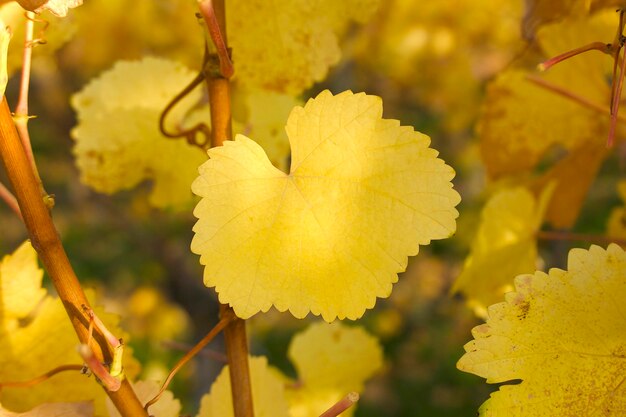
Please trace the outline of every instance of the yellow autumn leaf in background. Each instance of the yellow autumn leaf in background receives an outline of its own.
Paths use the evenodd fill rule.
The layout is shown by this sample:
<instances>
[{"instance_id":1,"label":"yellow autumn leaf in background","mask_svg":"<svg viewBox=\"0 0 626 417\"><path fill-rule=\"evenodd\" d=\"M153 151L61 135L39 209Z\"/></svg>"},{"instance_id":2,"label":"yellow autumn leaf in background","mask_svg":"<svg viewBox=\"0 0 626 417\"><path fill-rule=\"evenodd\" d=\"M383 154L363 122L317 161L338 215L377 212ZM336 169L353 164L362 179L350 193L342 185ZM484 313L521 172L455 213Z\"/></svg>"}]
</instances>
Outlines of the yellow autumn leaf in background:
<instances>
[{"instance_id":1,"label":"yellow autumn leaf in background","mask_svg":"<svg viewBox=\"0 0 626 417\"><path fill-rule=\"evenodd\" d=\"M250 381L253 399L253 414L257 417L288 417L288 407L284 393L285 379L278 370L268 365L266 357L249 357ZM200 409L197 417L234 417L232 400L229 367L225 366L211 387L210 393L203 396L200 403Z\"/></svg>"},{"instance_id":2,"label":"yellow autumn leaf in background","mask_svg":"<svg viewBox=\"0 0 626 417\"><path fill-rule=\"evenodd\" d=\"M465 345L466 354L458 362L458 369L486 378L488 383L503 383L520 380L520 384L502 385L480 409L480 416L560 416L564 417L597 416L622 416L626 414L626 387L623 383L625 371L626 337L623 330L626 312L626 254L618 245L612 244L606 250L594 245L589 250L577 249L570 250L567 271L552 268L548 274L537 272L533 275L519 275L515 281L515 292L506 294L506 301L489 307L487 323L473 329L474 340Z\"/></svg>"},{"instance_id":3,"label":"yellow autumn leaf in background","mask_svg":"<svg viewBox=\"0 0 626 417\"><path fill-rule=\"evenodd\" d=\"M233 60L236 64L235 79L246 85L266 90L297 95L317 81L324 79L330 66L337 64L341 56L338 37L342 35L351 22L365 22L376 10L379 0L347 0L339 2L328 0L322 0L313 2L306 0L269 1L259 0L234 0L226 3L226 15L229 43L233 51Z\"/></svg>"},{"instance_id":4,"label":"yellow autumn leaf in background","mask_svg":"<svg viewBox=\"0 0 626 417\"><path fill-rule=\"evenodd\" d=\"M183 208L194 200L189 188L197 173L197 167L206 160L205 151L190 145L183 139L168 139L161 135L158 128L159 116L169 101L193 79L194 75L190 70L175 62L153 58L146 58L141 61L118 62L113 68L92 81L79 92L72 97L72 104L77 112L78 124L71 132L75 142L74 152L81 175L81 180L98 191L110 194L120 190L131 188L146 180L152 180L151 204L157 207L168 207ZM184 119L184 115L200 98L201 92L197 89L176 106L168 118L179 123Z\"/></svg>"},{"instance_id":5,"label":"yellow autumn leaf in background","mask_svg":"<svg viewBox=\"0 0 626 417\"><path fill-rule=\"evenodd\" d=\"M511 289L514 277L523 273L530 273L536 269L537 251L536 233L542 224L547 202L551 196L551 189L544 192L540 201L536 201L535 197L526 189L519 187L499 192L491 197L482 210L480 226L471 246L471 252L465 262L462 272L455 282L451 291L463 293L470 307L480 316L484 317L488 306L501 300L504 293Z\"/></svg>"},{"instance_id":6,"label":"yellow autumn leaf in background","mask_svg":"<svg viewBox=\"0 0 626 417\"><path fill-rule=\"evenodd\" d=\"M610 237L622 239L626 239L626 207L625 209L626 202L626 180L621 180L617 185L618 195L623 205L613 209L610 214L607 224L607 235Z\"/></svg>"},{"instance_id":7,"label":"yellow autumn leaf in background","mask_svg":"<svg viewBox=\"0 0 626 417\"><path fill-rule=\"evenodd\" d=\"M382 119L382 103L379 97L344 92L335 96L326 90L302 107L293 110L286 125L292 151L291 172L286 174L272 166L264 152L256 143L242 135L220 147L209 150L210 159L200 167L200 177L192 184L192 190L203 198L193 212L198 219L191 247L205 267L204 277L205 285L216 288L221 302L231 304L239 317L247 318L274 305L280 311L288 310L299 319L311 312L330 322L337 317L355 319L374 306L376 297L388 297L398 273L406 268L408 256L417 254L419 246L448 237L454 232L459 196L452 188L453 170L437 157L437 152L429 147L430 138L394 120Z\"/></svg>"},{"instance_id":8,"label":"yellow autumn leaf in background","mask_svg":"<svg viewBox=\"0 0 626 417\"><path fill-rule=\"evenodd\" d=\"M359 327L350 327L337 322L331 324L323 323L314 324L294 337L289 346L288 355L297 372L298 382L289 386L286 392L289 403L290 417L316 417L351 392L362 392L365 381L383 366L383 356L382 349L377 339ZM356 407L352 407L341 415L347 417L352 415Z\"/></svg>"},{"instance_id":9,"label":"yellow autumn leaf in background","mask_svg":"<svg viewBox=\"0 0 626 417\"><path fill-rule=\"evenodd\" d=\"M82 361L76 350L78 340L60 299L47 296L45 290L41 289L41 279L43 272L38 268L36 255L29 243L25 243L11 256L5 257L0 265L0 369L0 382L21 381L33 379L61 365L80 364ZM19 387L3 387L1 400L4 407L15 412L25 412L41 404L49 402L66 402L93 401L97 415L104 415L104 403L106 395L98 382L78 372L63 372L45 381L27 388ZM127 339L126 335L117 327L118 318L97 307L95 312L108 328L118 336ZM126 375L131 379L138 373L138 365L132 357L131 350L127 348L124 355ZM93 292L87 292L89 300L95 299Z\"/></svg>"},{"instance_id":10,"label":"yellow autumn leaf in background","mask_svg":"<svg viewBox=\"0 0 626 417\"><path fill-rule=\"evenodd\" d=\"M580 17L603 8L608 8L623 7L626 3L622 0L525 0L525 13L522 25L523 36L528 39L533 39L536 31L541 25L560 20L572 16L576 16Z\"/></svg>"},{"instance_id":11,"label":"yellow autumn leaf in background","mask_svg":"<svg viewBox=\"0 0 626 417\"><path fill-rule=\"evenodd\" d=\"M611 92L609 82L612 72L612 62L609 57L595 52L590 52L570 59L551 68L540 76L536 73L519 69L508 69L489 85L477 131L481 145L481 154L489 176L494 179L531 172L541 166L550 166L539 178L539 183L556 182L555 199L549 205L547 220L557 228L571 227L576 219L587 191L606 155L603 149L609 129L608 105ZM613 10L594 15L591 19L572 20L543 27L537 34L537 42L547 58L595 41L612 40L618 17ZM594 104L600 109L606 108L606 113L592 109L531 81L530 76L565 90Z\"/></svg>"},{"instance_id":12,"label":"yellow autumn leaf in background","mask_svg":"<svg viewBox=\"0 0 626 417\"><path fill-rule=\"evenodd\" d=\"M87 400L86 402L66 403L56 402L46 403L36 407L31 410L21 413L15 413L5 409L0 404L0 417L93 417L94 413L93 404Z\"/></svg>"}]
</instances>

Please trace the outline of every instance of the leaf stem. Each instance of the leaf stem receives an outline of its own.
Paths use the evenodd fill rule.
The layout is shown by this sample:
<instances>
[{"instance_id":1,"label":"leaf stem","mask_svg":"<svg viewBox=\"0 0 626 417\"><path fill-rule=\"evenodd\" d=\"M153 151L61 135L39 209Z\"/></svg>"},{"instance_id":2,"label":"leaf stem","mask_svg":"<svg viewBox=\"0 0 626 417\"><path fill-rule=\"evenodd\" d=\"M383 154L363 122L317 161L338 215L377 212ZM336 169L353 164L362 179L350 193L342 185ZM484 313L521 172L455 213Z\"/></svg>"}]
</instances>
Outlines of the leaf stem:
<instances>
[{"instance_id":1,"label":"leaf stem","mask_svg":"<svg viewBox=\"0 0 626 417\"><path fill-rule=\"evenodd\" d=\"M215 336L232 322L236 317L232 315L222 317L220 321L212 328L206 336L202 339L178 361L169 374L157 394L149 401L145 404L144 409L147 411L149 407L158 401L169 385L173 378L184 365L204 348L207 344L213 340Z\"/></svg>"},{"instance_id":2,"label":"leaf stem","mask_svg":"<svg viewBox=\"0 0 626 417\"><path fill-rule=\"evenodd\" d=\"M217 50L217 54L219 58L219 68L221 76L225 78L230 78L234 73L234 68L231 60L226 41L226 33L224 21L224 15L223 0L217 0L215 8L212 0L201 0L198 5L202 16L205 21L210 36ZM221 7L221 11L217 9Z\"/></svg>"},{"instance_id":3,"label":"leaf stem","mask_svg":"<svg viewBox=\"0 0 626 417\"><path fill-rule=\"evenodd\" d=\"M16 198L6 186L0 181L0 197L15 214L23 221L23 218Z\"/></svg>"},{"instance_id":4,"label":"leaf stem","mask_svg":"<svg viewBox=\"0 0 626 417\"><path fill-rule=\"evenodd\" d=\"M319 416L320 417L334 417L338 416L349 408L356 403L359 399L359 394L355 392L351 392Z\"/></svg>"},{"instance_id":5,"label":"leaf stem","mask_svg":"<svg viewBox=\"0 0 626 417\"><path fill-rule=\"evenodd\" d=\"M41 195L39 184L20 140L5 97L3 97L0 107L0 156L15 193L32 245L36 250L43 265L51 279L68 315L81 344L88 343L88 333L89 319L83 312L83 305L90 305L81 287L61 242L58 232L53 224L49 209ZM129 383L125 379L117 393L105 390L123 417L147 416ZM92 345L94 356L101 362L106 362L114 356L106 343Z\"/></svg>"},{"instance_id":6,"label":"leaf stem","mask_svg":"<svg viewBox=\"0 0 626 417\"><path fill-rule=\"evenodd\" d=\"M59 373L69 371L82 371L85 366L76 364L77 365L62 365L55 368L37 377L27 381L18 381L4 382L0 383L0 389L7 387L31 387L44 381Z\"/></svg>"},{"instance_id":7,"label":"leaf stem","mask_svg":"<svg viewBox=\"0 0 626 417\"><path fill-rule=\"evenodd\" d=\"M35 44L33 37L35 17L35 13L31 11L26 11L25 34L22 59L22 66L19 93L18 102L15 109L14 120L19 136L32 169L39 184L42 195L46 194L43 187L34 158L29 132L27 127L29 118L28 109L28 100L31 70L32 55L32 51Z\"/></svg>"},{"instance_id":8,"label":"leaf stem","mask_svg":"<svg viewBox=\"0 0 626 417\"><path fill-rule=\"evenodd\" d=\"M612 97L610 120L610 125L608 137L607 142L607 148L611 148L613 146L614 142L615 133L617 122L623 84L625 73L626 75L626 48L622 48L623 50L622 55L623 53L619 76L617 78L617 82L614 95ZM615 76L612 83L614 84L616 83Z\"/></svg>"},{"instance_id":9,"label":"leaf stem","mask_svg":"<svg viewBox=\"0 0 626 417\"><path fill-rule=\"evenodd\" d=\"M566 89L535 75L529 74L525 78L536 85L573 101L585 107L606 115L607 111L605 106L599 104L591 101ZM626 124L626 116L616 114L616 119Z\"/></svg>"},{"instance_id":10,"label":"leaf stem","mask_svg":"<svg viewBox=\"0 0 626 417\"><path fill-rule=\"evenodd\" d=\"M608 44L600 42L592 42L592 43L579 47L556 56L549 59L543 62L538 65L538 70L543 71L547 70L553 66L563 61L585 52L595 50L611 55L613 54L614 47L612 44Z\"/></svg>"}]
</instances>

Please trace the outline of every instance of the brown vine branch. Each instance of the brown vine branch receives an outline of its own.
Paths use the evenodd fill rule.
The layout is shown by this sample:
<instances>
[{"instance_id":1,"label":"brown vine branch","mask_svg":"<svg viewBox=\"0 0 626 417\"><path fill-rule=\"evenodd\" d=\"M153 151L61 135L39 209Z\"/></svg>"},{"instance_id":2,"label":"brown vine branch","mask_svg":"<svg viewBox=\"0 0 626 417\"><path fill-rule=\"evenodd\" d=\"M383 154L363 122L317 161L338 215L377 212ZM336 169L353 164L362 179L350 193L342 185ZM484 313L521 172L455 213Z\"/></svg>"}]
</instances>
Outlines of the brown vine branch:
<instances>
[{"instance_id":1,"label":"brown vine branch","mask_svg":"<svg viewBox=\"0 0 626 417\"><path fill-rule=\"evenodd\" d=\"M199 6L200 12L207 25L208 32L217 50L217 55L219 58L219 71L221 76L225 78L230 78L234 73L234 68L230 56L226 41L225 25L220 20L224 15L224 10L218 10L218 6L221 7L220 5L214 7L212 0L204 0L199 2ZM217 14L221 12L221 16ZM222 2L216 2L217 3L224 3Z\"/></svg>"},{"instance_id":2,"label":"brown vine branch","mask_svg":"<svg viewBox=\"0 0 626 417\"><path fill-rule=\"evenodd\" d=\"M83 306L90 306L66 254L57 231L54 225L47 205L42 197L39 184L20 140L5 97L3 97L0 107L0 156L17 199L31 242L54 285L58 295L64 306L81 344L88 344L89 336L88 332L89 318L83 313ZM122 381L119 391L113 392L105 390L123 417L147 416L128 381ZM92 345L93 353L99 362L108 362L114 356L106 342Z\"/></svg>"},{"instance_id":3,"label":"brown vine branch","mask_svg":"<svg viewBox=\"0 0 626 417\"><path fill-rule=\"evenodd\" d=\"M14 381L4 382L0 383L0 390L5 387L31 387L44 381L59 373L69 371L84 371L84 365L61 365L37 377L30 380L24 381Z\"/></svg>"},{"instance_id":4,"label":"brown vine branch","mask_svg":"<svg viewBox=\"0 0 626 417\"><path fill-rule=\"evenodd\" d=\"M213 147L222 145L226 140L232 139L230 85L228 78L229 74L224 68L230 62L226 30L225 7L224 0L203 0L199 2L200 12L207 23L210 31L219 32L219 39L212 38L218 50L217 54L209 54L206 70L206 76L211 115L211 143ZM254 415L248 356L248 350L245 321L237 318L224 329L224 335L229 367L234 417L253 417ZM220 307L220 317L235 315L231 307L223 304Z\"/></svg>"}]
</instances>

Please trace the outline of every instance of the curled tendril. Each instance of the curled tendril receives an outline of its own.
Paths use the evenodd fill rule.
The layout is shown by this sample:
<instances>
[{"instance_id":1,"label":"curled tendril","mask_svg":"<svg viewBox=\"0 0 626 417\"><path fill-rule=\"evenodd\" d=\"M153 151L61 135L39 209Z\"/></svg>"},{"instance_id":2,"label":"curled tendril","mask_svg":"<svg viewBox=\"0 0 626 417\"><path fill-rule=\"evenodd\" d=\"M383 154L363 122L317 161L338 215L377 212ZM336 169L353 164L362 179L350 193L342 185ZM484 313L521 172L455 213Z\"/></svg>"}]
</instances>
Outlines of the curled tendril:
<instances>
[{"instance_id":1,"label":"curled tendril","mask_svg":"<svg viewBox=\"0 0 626 417\"><path fill-rule=\"evenodd\" d=\"M39 45L47 44L47 40L45 38L45 33L50 25L49 21L40 17L36 17L34 13L25 12L25 16L27 20L31 21L34 23L42 23L43 25L38 34L37 38L33 39L28 43L27 47L33 47Z\"/></svg>"},{"instance_id":2,"label":"curled tendril","mask_svg":"<svg viewBox=\"0 0 626 417\"><path fill-rule=\"evenodd\" d=\"M209 148L210 140L210 129L205 123L199 123L188 129L184 129L177 132L171 132L166 129L165 124L165 120L170 111L186 96L197 86L204 81L205 75L202 70L188 85L169 102L161 114L159 121L159 130L167 138L172 139L185 138L188 143L193 146L197 146L203 149ZM198 136L203 136L203 139L199 140Z\"/></svg>"}]
</instances>

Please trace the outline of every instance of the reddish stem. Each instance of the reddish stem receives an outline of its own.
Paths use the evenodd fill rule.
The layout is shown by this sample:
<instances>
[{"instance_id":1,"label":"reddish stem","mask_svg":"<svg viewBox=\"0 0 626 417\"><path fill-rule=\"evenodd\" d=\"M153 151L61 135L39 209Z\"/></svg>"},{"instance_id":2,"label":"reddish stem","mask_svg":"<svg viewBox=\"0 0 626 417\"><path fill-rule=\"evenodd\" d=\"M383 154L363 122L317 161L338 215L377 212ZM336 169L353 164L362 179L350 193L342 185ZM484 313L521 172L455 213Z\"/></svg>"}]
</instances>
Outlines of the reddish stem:
<instances>
[{"instance_id":1,"label":"reddish stem","mask_svg":"<svg viewBox=\"0 0 626 417\"><path fill-rule=\"evenodd\" d=\"M226 78L230 78L234 73L234 69L226 43L226 36L224 28L219 23L213 4L213 0L204 0L199 2L199 8L202 16L206 23L209 34L217 50L217 54L219 58L219 66L221 75Z\"/></svg>"},{"instance_id":2,"label":"reddish stem","mask_svg":"<svg viewBox=\"0 0 626 417\"><path fill-rule=\"evenodd\" d=\"M15 214L23 221L23 219L19 205L16 198L5 185L0 182L0 197Z\"/></svg>"},{"instance_id":3,"label":"reddish stem","mask_svg":"<svg viewBox=\"0 0 626 417\"><path fill-rule=\"evenodd\" d=\"M611 148L614 144L615 132L617 123L620 101L622 90L624 77L626 73L626 49L623 49L622 64L620 68L620 73L618 79L617 84L611 105L610 127L607 142L607 148Z\"/></svg>"},{"instance_id":4,"label":"reddish stem","mask_svg":"<svg viewBox=\"0 0 626 417\"><path fill-rule=\"evenodd\" d=\"M557 64L561 62L585 52L595 50L608 54L612 54L614 49L614 45L600 42L592 42L592 43L579 47L556 56L545 61L539 64L537 68L541 71L545 71Z\"/></svg>"},{"instance_id":5,"label":"reddish stem","mask_svg":"<svg viewBox=\"0 0 626 417\"><path fill-rule=\"evenodd\" d=\"M536 85L573 101L583 106L603 114L606 114L606 107L597 103L595 103L582 96L576 94L564 88L550 82L536 75L527 75L526 79ZM620 115L616 115L617 119L622 122L626 122L626 117Z\"/></svg>"},{"instance_id":6,"label":"reddish stem","mask_svg":"<svg viewBox=\"0 0 626 417\"><path fill-rule=\"evenodd\" d=\"M353 405L359 400L359 394L355 392L350 392L347 396L343 398L319 416L320 417L335 417L339 415L345 411Z\"/></svg>"},{"instance_id":7,"label":"reddish stem","mask_svg":"<svg viewBox=\"0 0 626 417\"><path fill-rule=\"evenodd\" d=\"M82 371L85 367L82 365L63 365L55 368L37 377L27 381L5 382L0 383L0 389L6 387L30 387L42 382L46 380L59 373L69 371Z\"/></svg>"},{"instance_id":8,"label":"reddish stem","mask_svg":"<svg viewBox=\"0 0 626 417\"><path fill-rule=\"evenodd\" d=\"M201 340L188 352L179 360L173 368L158 392L152 399L145 404L144 408L147 412L150 406L157 402L165 391L176 374L184 365L204 348L220 332L236 317L232 315L222 317L220 321L210 331L205 337Z\"/></svg>"}]
</instances>

